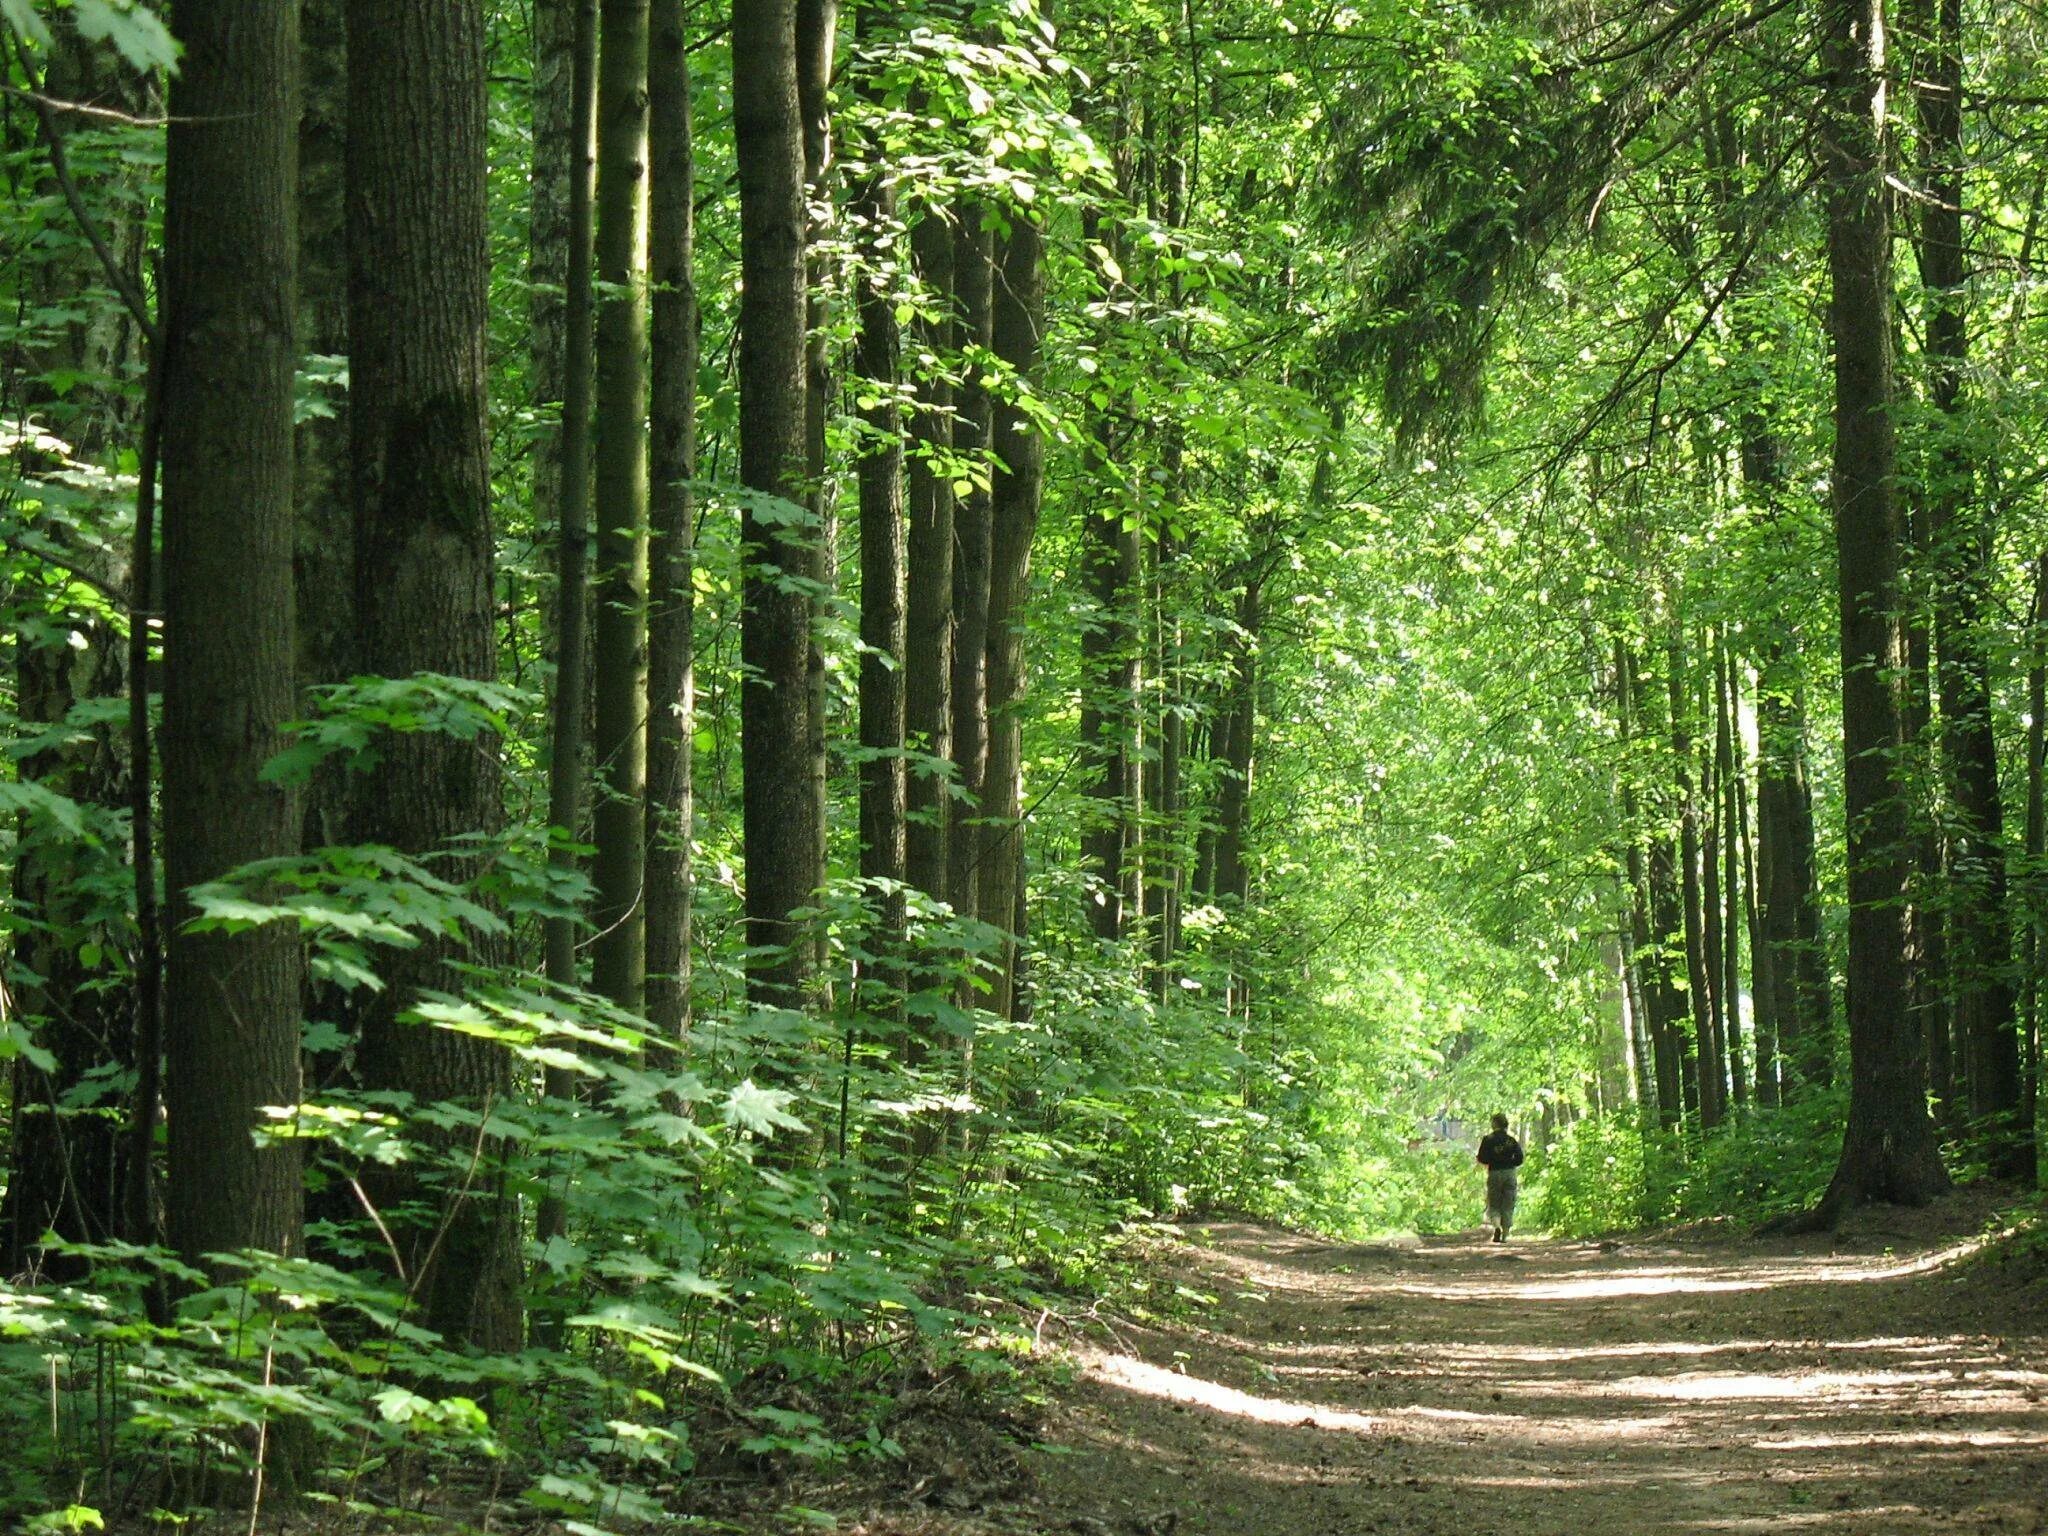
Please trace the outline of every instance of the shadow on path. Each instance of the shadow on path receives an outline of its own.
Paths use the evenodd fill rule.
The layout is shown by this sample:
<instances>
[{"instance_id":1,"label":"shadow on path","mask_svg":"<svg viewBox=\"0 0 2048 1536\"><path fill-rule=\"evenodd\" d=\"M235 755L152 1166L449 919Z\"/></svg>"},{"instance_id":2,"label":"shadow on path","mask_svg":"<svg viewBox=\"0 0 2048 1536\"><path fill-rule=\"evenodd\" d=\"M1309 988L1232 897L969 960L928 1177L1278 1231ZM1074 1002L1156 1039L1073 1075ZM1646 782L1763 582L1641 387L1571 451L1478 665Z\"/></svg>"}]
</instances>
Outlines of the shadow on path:
<instances>
[{"instance_id":1,"label":"shadow on path","mask_svg":"<svg viewBox=\"0 0 2048 1536\"><path fill-rule=\"evenodd\" d=\"M1074 1349L1083 1369L1052 1430L1068 1453L1041 1457L1034 1523L1006 1528L1167 1536L1363 1536L1603 1536L1645 1532L2048 1532L2048 1298L1960 1264L1982 1240L1942 1234L1980 1229L1988 1203L1966 1195L1908 1232L1869 1227L1837 1248L1826 1238L1758 1243L1713 1233L1621 1245L1433 1239L1418 1244L1334 1246L1248 1224L1201 1227L1167 1257L1181 1282L1218 1298L1190 1323L1161 1331L1124 1327Z\"/></svg>"}]
</instances>

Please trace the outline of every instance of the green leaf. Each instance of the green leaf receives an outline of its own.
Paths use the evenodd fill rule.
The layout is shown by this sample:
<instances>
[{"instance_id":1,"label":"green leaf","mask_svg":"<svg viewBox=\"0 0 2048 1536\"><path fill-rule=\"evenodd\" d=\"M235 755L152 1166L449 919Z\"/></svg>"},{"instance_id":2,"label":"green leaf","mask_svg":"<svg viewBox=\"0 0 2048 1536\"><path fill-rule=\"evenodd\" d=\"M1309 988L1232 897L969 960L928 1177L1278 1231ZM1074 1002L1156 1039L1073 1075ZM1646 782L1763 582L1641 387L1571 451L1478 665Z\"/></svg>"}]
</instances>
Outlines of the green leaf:
<instances>
[{"instance_id":1,"label":"green leaf","mask_svg":"<svg viewBox=\"0 0 2048 1536\"><path fill-rule=\"evenodd\" d=\"M79 33L88 40L109 42L134 69L146 73L160 70L175 72L180 49L163 22L150 12L128 0L72 0Z\"/></svg>"},{"instance_id":2,"label":"green leaf","mask_svg":"<svg viewBox=\"0 0 2048 1536\"><path fill-rule=\"evenodd\" d=\"M51 44L52 38L47 26L28 0L0 0L0 12L19 35L39 47L48 48Z\"/></svg>"}]
</instances>

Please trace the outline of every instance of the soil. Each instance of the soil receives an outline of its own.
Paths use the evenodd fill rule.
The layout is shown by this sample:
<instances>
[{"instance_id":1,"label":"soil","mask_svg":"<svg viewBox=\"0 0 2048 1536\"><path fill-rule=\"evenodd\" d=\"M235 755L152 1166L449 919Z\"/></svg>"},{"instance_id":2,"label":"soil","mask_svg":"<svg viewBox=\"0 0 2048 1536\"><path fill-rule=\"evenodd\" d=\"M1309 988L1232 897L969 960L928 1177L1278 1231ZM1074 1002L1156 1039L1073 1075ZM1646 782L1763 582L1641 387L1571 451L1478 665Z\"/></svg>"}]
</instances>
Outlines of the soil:
<instances>
[{"instance_id":1,"label":"soil","mask_svg":"<svg viewBox=\"0 0 2048 1536\"><path fill-rule=\"evenodd\" d=\"M1988 1262L1987 1223L2013 1192L1977 1187L1920 1212L1869 1211L1834 1236L1758 1239L1718 1226L1613 1242L1483 1241L1481 1234L1342 1246L1247 1223L1201 1225L1152 1257L1180 1285L1215 1299L1173 1325L1143 1327L1112 1319L1062 1342L1073 1367L1028 1450L996 1476L962 1424L953 1474L926 1475L840 1528L872 1536L948 1536L1071 1531L1087 1536L1629 1536L1649 1532L1819 1532L1831 1536L2048 1532L2048 1286L2034 1265Z\"/></svg>"}]
</instances>

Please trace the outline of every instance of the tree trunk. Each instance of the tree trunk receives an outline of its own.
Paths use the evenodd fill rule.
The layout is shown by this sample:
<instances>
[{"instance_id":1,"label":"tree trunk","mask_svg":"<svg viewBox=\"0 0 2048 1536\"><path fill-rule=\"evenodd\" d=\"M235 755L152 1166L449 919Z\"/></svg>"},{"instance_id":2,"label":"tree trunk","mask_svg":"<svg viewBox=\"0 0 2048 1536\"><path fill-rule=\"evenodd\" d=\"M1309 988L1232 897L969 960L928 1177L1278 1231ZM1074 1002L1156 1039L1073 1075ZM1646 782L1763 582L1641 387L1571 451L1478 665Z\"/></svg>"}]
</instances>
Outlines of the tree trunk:
<instances>
[{"instance_id":1,"label":"tree trunk","mask_svg":"<svg viewBox=\"0 0 2048 1536\"><path fill-rule=\"evenodd\" d=\"M582 838L589 703L590 428L593 338L592 303L595 85L598 23L597 0L541 0L536 10L536 68L541 71L535 110L533 266L537 284L558 273L563 292L559 321L535 315L534 388L543 401L559 400L560 430L542 441L536 462L536 497L549 491L556 518L555 681L550 707L549 824L563 836L550 850L550 863L560 874L574 871L578 860L568 847ZM578 985L577 922L567 915L548 918L545 933L547 978L561 988ZM577 1091L576 1076L563 1068L548 1068L547 1092L563 1099Z\"/></svg>"},{"instance_id":2,"label":"tree trunk","mask_svg":"<svg viewBox=\"0 0 2048 1536\"><path fill-rule=\"evenodd\" d=\"M1722 1078L1714 1025L1714 977L1706 942L1698 797L1693 786L1692 694L1681 640L1675 633L1668 650L1671 744L1680 814L1678 887L1681 894L1684 947L1692 1041L1697 1063L1697 1104L1703 1129L1717 1125L1722 1117Z\"/></svg>"},{"instance_id":3,"label":"tree trunk","mask_svg":"<svg viewBox=\"0 0 2048 1536\"><path fill-rule=\"evenodd\" d=\"M1263 620L1263 572L1253 573L1238 599L1226 709L1218 795L1214 890L1218 899L1234 899L1240 904L1248 899L1250 883L1246 844L1248 809L1254 769L1260 633Z\"/></svg>"},{"instance_id":4,"label":"tree trunk","mask_svg":"<svg viewBox=\"0 0 2048 1536\"><path fill-rule=\"evenodd\" d=\"M259 775L283 743L282 726L296 716L292 498L298 10L253 1L189 8L180 15L181 69L171 82L165 195L162 443L165 598L164 865L170 897L166 1027L170 1241L186 1259L248 1247L288 1253L299 1248L301 1196L297 1147L253 1140L265 1108L299 1102L300 940L287 923L231 934L193 934L188 890L250 861L295 853L300 832L294 794Z\"/></svg>"},{"instance_id":5,"label":"tree trunk","mask_svg":"<svg viewBox=\"0 0 2048 1536\"><path fill-rule=\"evenodd\" d=\"M1963 86L1962 0L1925 0L1923 18L1932 23L1930 56L1914 72L1926 199L1919 206L1918 264L1926 292L1925 347L1931 370L1929 393L1938 415L1926 494L1937 581L1934 606L1944 775L1950 806L1949 912L1951 916L1950 976L1955 1038L1967 1044L1970 1107L1994 1176L2032 1176L2034 1159L2032 1123L2022 1121L2021 1065L2010 968L2013 945L2006 887L2007 856L1991 698L1991 663L1985 632L1995 528L1975 492L1975 477L1965 443L1962 392L1968 353L1961 95Z\"/></svg>"},{"instance_id":6,"label":"tree trunk","mask_svg":"<svg viewBox=\"0 0 2048 1536\"><path fill-rule=\"evenodd\" d=\"M348 356L347 304L345 0L301 0L301 108L298 137L298 340L301 357L343 363ZM357 670L353 653L353 513L350 490L348 396L346 388L330 384L320 395L327 412L308 416L296 426L294 489L296 505L295 574L300 685L344 683ZM323 763L304 792L304 844L311 848L345 841L351 785L345 765Z\"/></svg>"},{"instance_id":7,"label":"tree trunk","mask_svg":"<svg viewBox=\"0 0 2048 1536\"><path fill-rule=\"evenodd\" d=\"M1720 793L1723 914L1721 983L1718 994L1722 1001L1723 1049L1735 1104L1746 1107L1750 1099L1750 1081L1745 1069L1741 1025L1741 939L1746 927L1741 864L1745 835L1739 800L1741 769L1739 754L1735 662L1724 635L1716 648L1716 778Z\"/></svg>"},{"instance_id":8,"label":"tree trunk","mask_svg":"<svg viewBox=\"0 0 2048 1536\"><path fill-rule=\"evenodd\" d=\"M951 810L948 898L957 913L986 915L988 908L979 901L979 885L990 874L983 864L980 826L988 755L988 656L991 540L990 492L985 480L992 406L979 369L965 368L957 395L953 432L953 455L968 468L970 487L957 498L954 515L952 733L955 792ZM964 209L954 248L954 284L959 314L958 335L961 352L992 347L992 240L977 208Z\"/></svg>"},{"instance_id":9,"label":"tree trunk","mask_svg":"<svg viewBox=\"0 0 2048 1536\"><path fill-rule=\"evenodd\" d=\"M878 977L890 994L871 1006L877 1012L903 1022L906 851L905 696L906 641L903 425L897 399L900 339L890 276L898 267L896 198L878 139L868 148L868 164L853 200L853 223L865 236L865 259L858 281L855 370L873 404L861 408L869 436L857 466L861 553L860 659L858 680L860 760L859 776L860 873L879 885L869 895L879 921L870 949L879 959ZM873 8L861 12L862 31L871 31Z\"/></svg>"},{"instance_id":10,"label":"tree trunk","mask_svg":"<svg viewBox=\"0 0 2048 1536\"><path fill-rule=\"evenodd\" d=\"M681 1039L690 1025L694 747L694 479L696 460L695 397L699 356L697 295L694 277L694 150L690 75L684 0L655 0L649 65L651 304L649 667L648 672L648 763L646 815L647 1009L654 1030L671 1039Z\"/></svg>"},{"instance_id":11,"label":"tree trunk","mask_svg":"<svg viewBox=\"0 0 2048 1536\"><path fill-rule=\"evenodd\" d=\"M839 0L796 0L797 73L808 205L804 486L812 521L809 576L819 605L833 603L837 588L837 534L836 479L827 458L826 427L834 405L830 344L832 322L825 248L837 235L837 172L831 130L829 94L836 61ZM813 863L816 883L822 885L828 868L830 764L828 718L828 676L820 611L814 611L807 653L807 760L813 804ZM813 965L822 980L827 957L823 930L814 935Z\"/></svg>"},{"instance_id":12,"label":"tree trunk","mask_svg":"<svg viewBox=\"0 0 2048 1536\"><path fill-rule=\"evenodd\" d=\"M647 725L648 438L647 434L648 0L602 0L596 110L597 146L595 269L600 291L596 309L593 498L596 515L593 762L593 981L597 991L629 1011L643 1007L646 975L645 880Z\"/></svg>"},{"instance_id":13,"label":"tree trunk","mask_svg":"<svg viewBox=\"0 0 2048 1536\"><path fill-rule=\"evenodd\" d=\"M950 792L941 766L950 762L952 741L953 581L954 503L951 476L937 460L949 450L952 394L941 365L919 373L912 430L916 448L909 463L905 686L906 735L916 759L906 785L906 871L910 884L941 901L947 896ZM949 312L952 296L953 233L937 209L926 209L911 232L912 261L932 308L916 322L917 349L943 360L952 349L953 327Z\"/></svg>"},{"instance_id":14,"label":"tree trunk","mask_svg":"<svg viewBox=\"0 0 2048 1536\"><path fill-rule=\"evenodd\" d=\"M1657 919L1640 805L1633 779L1625 763L1619 787L1627 843L1625 858L1629 887L1629 961L1636 985L1634 1020L1641 1102L1654 1111L1661 1128L1677 1126L1684 1112L1675 1056L1670 1047L1668 1019L1673 1016L1669 961ZM1619 733L1625 750L1640 737L1637 684L1634 659L1625 640L1615 644L1615 671Z\"/></svg>"},{"instance_id":15,"label":"tree trunk","mask_svg":"<svg viewBox=\"0 0 2048 1536\"><path fill-rule=\"evenodd\" d=\"M1847 1006L1851 1065L1850 1107L1840 1162L1816 1218L1826 1220L1861 1200L1920 1204L1949 1186L1924 1103L1924 1062L1908 1009L1906 906L1909 844L1906 807L1895 769L1904 742L1895 680L1904 661L1899 619L1901 528L1892 401L1890 226L1880 117L1885 66L1883 0L1826 0L1821 11L1823 60L1829 76L1822 128L1835 385L1835 437L1832 480L1840 596L1849 917Z\"/></svg>"},{"instance_id":16,"label":"tree trunk","mask_svg":"<svg viewBox=\"0 0 2048 1536\"><path fill-rule=\"evenodd\" d=\"M805 214L803 128L798 96L795 0L734 0L732 29L734 130L741 206L741 275L739 364L741 481L748 491L742 515L741 730L749 995L757 1001L799 1007L809 987L813 960L798 911L810 905L821 878L808 703L812 602L805 580L812 571L811 541L802 526L805 501Z\"/></svg>"},{"instance_id":17,"label":"tree trunk","mask_svg":"<svg viewBox=\"0 0 2048 1536\"><path fill-rule=\"evenodd\" d=\"M494 548L487 411L488 274L483 10L475 3L450 4L429 17L407 0L351 0L348 19L351 401L359 658L369 673L402 678L425 672L486 681L496 679ZM396 1234L429 1328L488 1350L516 1349L522 1336L517 1199L487 1164L466 1190L446 1190L448 1208L423 1222L403 1222L391 1207L422 1198L421 1180L411 1168L392 1169L372 1186ZM363 1012L357 1062L367 1089L409 1091L422 1102L454 1101L481 1115L512 1089L511 1059L501 1047L464 1035L398 1021L424 990L460 990L451 941L436 939L392 955L384 970L388 987ZM354 836L414 855L446 849L459 838L495 832L503 822L496 744L419 731L393 736L358 790ZM441 1151L457 1160L474 1139L454 1130L441 1134ZM445 870L460 880L477 872L467 857Z\"/></svg>"},{"instance_id":18,"label":"tree trunk","mask_svg":"<svg viewBox=\"0 0 2048 1536\"><path fill-rule=\"evenodd\" d=\"M1026 675L1021 618L1042 498L1045 448L1039 427L1008 395L994 410L992 500L985 674L990 728L985 793L988 820L981 839L982 917L1009 934L988 1005L999 1018L1020 1019L1026 1014L1021 957L1026 915L1020 707ZM1000 246L1000 279L992 320L993 351L1028 385L1039 382L1045 315L1044 236L1039 224L1017 211Z\"/></svg>"}]
</instances>

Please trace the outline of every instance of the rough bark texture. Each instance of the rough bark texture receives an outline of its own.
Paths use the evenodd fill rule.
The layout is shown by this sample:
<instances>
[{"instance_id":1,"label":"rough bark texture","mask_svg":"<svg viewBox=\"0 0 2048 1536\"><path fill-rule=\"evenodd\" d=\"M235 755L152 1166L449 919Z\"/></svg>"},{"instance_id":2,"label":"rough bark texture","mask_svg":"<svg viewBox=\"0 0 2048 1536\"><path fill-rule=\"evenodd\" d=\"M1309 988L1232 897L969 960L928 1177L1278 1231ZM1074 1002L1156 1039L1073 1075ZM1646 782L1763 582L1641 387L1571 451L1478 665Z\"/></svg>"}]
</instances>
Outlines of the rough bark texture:
<instances>
[{"instance_id":1,"label":"rough bark texture","mask_svg":"<svg viewBox=\"0 0 2048 1536\"><path fill-rule=\"evenodd\" d=\"M685 16L682 0L656 0L650 55L651 272L654 287L651 322L650 526L647 824L647 1000L650 1023L673 1039L686 1032L690 1022L694 701L694 478L696 454L695 395L698 360L698 309L694 273L694 154Z\"/></svg>"},{"instance_id":2,"label":"rough bark texture","mask_svg":"<svg viewBox=\"0 0 2048 1536\"><path fill-rule=\"evenodd\" d=\"M1022 1018L1024 1002L1019 955L1025 925L1021 736L1018 709L1027 679L1020 616L1028 585L1032 548L1041 509L1045 450L1040 430L1008 394L994 409L992 427L995 468L992 483L986 667L989 743L984 799L988 819L982 834L982 916L1009 934L988 1006L1001 1018ZM1039 379L1045 303L1044 240L1038 224L1015 215L1000 247L1000 276L993 307L991 345L1027 388Z\"/></svg>"},{"instance_id":3,"label":"rough bark texture","mask_svg":"<svg viewBox=\"0 0 2048 1536\"><path fill-rule=\"evenodd\" d=\"M186 1258L248 1246L292 1252L300 1242L299 1154L290 1144L259 1147L251 1138L266 1106L295 1104L299 1097L299 941L284 923L232 935L190 933L188 890L251 860L290 854L299 846L298 806L287 788L258 779L263 765L283 744L280 727L295 716L292 459L298 38L296 7L246 2L186 8L178 24L184 55L171 87L165 197L163 498L166 650L163 752L164 862L170 896L166 1100L169 1113L168 1237Z\"/></svg>"},{"instance_id":4,"label":"rough bark texture","mask_svg":"<svg viewBox=\"0 0 2048 1536\"><path fill-rule=\"evenodd\" d=\"M359 658L367 672L399 678L427 672L481 680L496 678L494 554L486 412L487 277L483 17L479 4L451 3L429 15L408 0L350 0L348 146L352 445ZM395 1226L428 1326L488 1350L516 1348L521 1338L517 1203L490 1168L489 1146L470 1172L437 1193L447 1208L428 1221ZM495 744L427 732L394 736L360 787L353 816L355 837L417 855L501 826L500 769ZM466 1036L397 1021L424 990L461 988L446 940L393 954L385 968L388 989L363 1010L357 1060L365 1087L410 1091L422 1102L455 1101L479 1112L511 1090L511 1060L501 1048ZM396 1171L373 1191L385 1203L424 1195L416 1173ZM468 1162L477 1137L453 1132L442 1149L452 1161ZM444 862L440 869L459 878L474 870Z\"/></svg>"},{"instance_id":5,"label":"rough bark texture","mask_svg":"<svg viewBox=\"0 0 2048 1536\"><path fill-rule=\"evenodd\" d=\"M1909 838L1896 764L1902 744L1896 682L1903 659L1898 612L1901 528L1892 404L1890 233L1880 117L1884 60L1883 0L1827 0L1821 10L1821 36L1828 81L1821 145L1827 193L1827 246L1835 383L1835 438L1832 481L1840 599L1849 903L1847 1005L1851 1068L1850 1108L1840 1163L1818 1214L1823 1220L1862 1200L1923 1203L1948 1185L1924 1102L1921 1048L1908 1011L1906 907Z\"/></svg>"},{"instance_id":6,"label":"rough bark texture","mask_svg":"<svg viewBox=\"0 0 2048 1536\"><path fill-rule=\"evenodd\" d=\"M813 603L799 578L810 572L810 541L803 530L805 383L804 159L797 82L794 0L735 0L732 31L734 120L741 205L741 290L739 362L741 479L749 492L742 520L742 714L743 830L746 864L750 996L792 1006L803 998L812 966L795 911L810 904L819 879L817 806L812 787L806 683Z\"/></svg>"},{"instance_id":7,"label":"rough bark texture","mask_svg":"<svg viewBox=\"0 0 2048 1536\"><path fill-rule=\"evenodd\" d=\"M1625 856L1630 888L1630 954L1639 1005L1635 1015L1643 1103L1654 1107L1659 1124L1667 1128L1678 1124L1684 1108L1673 1036L1673 1022L1682 1014L1684 1003L1675 986L1665 930L1658 925L1661 914L1647 846L1651 842L1641 823L1641 808L1634 780L1625 773L1620 787L1623 816L1629 839ZM1626 744L1639 738L1639 689L1634 658L1625 642L1616 642L1616 681L1621 737Z\"/></svg>"},{"instance_id":8,"label":"rough bark texture","mask_svg":"<svg viewBox=\"0 0 2048 1536\"><path fill-rule=\"evenodd\" d=\"M624 1008L639 1010L643 1002L646 970L645 845L647 742L648 439L647 434L648 0L603 0L596 112L597 154L595 269L601 292L596 308L593 467L596 578L593 662L593 980L596 990Z\"/></svg>"}]
</instances>

